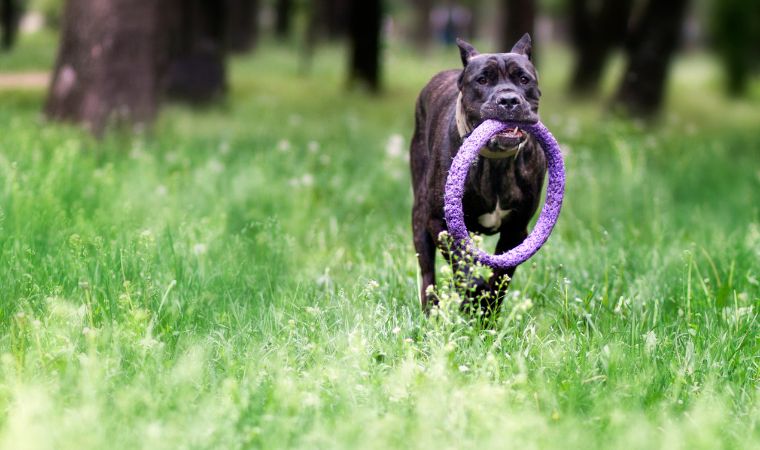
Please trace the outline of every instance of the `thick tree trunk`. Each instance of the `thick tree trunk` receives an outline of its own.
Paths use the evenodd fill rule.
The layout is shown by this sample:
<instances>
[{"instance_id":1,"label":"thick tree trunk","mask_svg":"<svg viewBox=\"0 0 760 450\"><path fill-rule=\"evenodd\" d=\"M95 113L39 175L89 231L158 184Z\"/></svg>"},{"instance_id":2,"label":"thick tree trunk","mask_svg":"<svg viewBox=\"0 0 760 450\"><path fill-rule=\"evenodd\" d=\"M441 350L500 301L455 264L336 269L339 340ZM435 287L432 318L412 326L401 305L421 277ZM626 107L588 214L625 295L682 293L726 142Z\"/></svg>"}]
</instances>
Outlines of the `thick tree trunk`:
<instances>
[{"instance_id":1,"label":"thick tree trunk","mask_svg":"<svg viewBox=\"0 0 760 450\"><path fill-rule=\"evenodd\" d=\"M275 36L281 40L286 40L289 38L291 30L292 6L292 0L277 0L275 7Z\"/></svg>"},{"instance_id":2,"label":"thick tree trunk","mask_svg":"<svg viewBox=\"0 0 760 450\"><path fill-rule=\"evenodd\" d=\"M627 47L628 64L614 102L630 114L641 116L650 116L658 111L662 103L668 69L674 53L678 46L682 23L688 4L688 0L650 0L647 5L639 22L636 26Z\"/></svg>"},{"instance_id":3,"label":"thick tree trunk","mask_svg":"<svg viewBox=\"0 0 760 450\"><path fill-rule=\"evenodd\" d=\"M52 119L82 123L96 134L100 134L108 123L112 121L139 124L150 122L156 114L160 91L162 69L166 56L162 31L163 7L154 0L68 0L65 6L62 32L57 60L45 108L46 115Z\"/></svg>"},{"instance_id":4,"label":"thick tree trunk","mask_svg":"<svg viewBox=\"0 0 760 450\"><path fill-rule=\"evenodd\" d=\"M382 0L365 0L361 2L352 2L350 10L350 32L351 50L349 82L352 86L356 82L366 85L371 91L378 91L380 87L380 40L382 13Z\"/></svg>"},{"instance_id":5,"label":"thick tree trunk","mask_svg":"<svg viewBox=\"0 0 760 450\"><path fill-rule=\"evenodd\" d=\"M241 53L249 51L254 47L258 33L258 14L259 0L226 0L223 2L225 9L223 14L225 21L224 25L226 41L226 48L232 52Z\"/></svg>"},{"instance_id":6,"label":"thick tree trunk","mask_svg":"<svg viewBox=\"0 0 760 450\"><path fill-rule=\"evenodd\" d=\"M225 3L212 0L162 0L174 6L171 10L182 12L173 17L171 25L167 31L171 37L170 62L166 85L166 93L172 99L197 103L209 102L221 96L226 91L226 77L225 56L226 40L225 25L227 24Z\"/></svg>"},{"instance_id":7,"label":"thick tree trunk","mask_svg":"<svg viewBox=\"0 0 760 450\"><path fill-rule=\"evenodd\" d=\"M571 90L580 93L592 92L597 89L610 54L613 48L623 43L628 29L628 24L634 0L602 0L601 4L597 3L598 9L594 10L587 0L571 0L573 36L576 52L576 64L571 81Z\"/></svg>"},{"instance_id":8,"label":"thick tree trunk","mask_svg":"<svg viewBox=\"0 0 760 450\"><path fill-rule=\"evenodd\" d=\"M525 33L529 33L533 39L533 53L535 58L535 43L534 28L536 13L535 0L502 0L502 18L500 51L507 52L514 46Z\"/></svg>"}]
</instances>

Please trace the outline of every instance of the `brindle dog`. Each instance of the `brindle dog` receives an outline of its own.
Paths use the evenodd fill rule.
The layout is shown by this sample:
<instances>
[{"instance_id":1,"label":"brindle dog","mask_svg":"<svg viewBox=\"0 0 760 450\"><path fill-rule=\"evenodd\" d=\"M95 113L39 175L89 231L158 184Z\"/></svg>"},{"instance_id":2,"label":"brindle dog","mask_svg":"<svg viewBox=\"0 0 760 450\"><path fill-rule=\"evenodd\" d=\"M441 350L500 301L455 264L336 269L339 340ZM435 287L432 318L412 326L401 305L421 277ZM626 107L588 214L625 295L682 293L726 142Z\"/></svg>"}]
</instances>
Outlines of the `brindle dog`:
<instances>
[{"instance_id":1,"label":"brindle dog","mask_svg":"<svg viewBox=\"0 0 760 450\"><path fill-rule=\"evenodd\" d=\"M440 72L422 89L416 104L415 131L411 142L410 155L414 201L412 216L413 236L422 278L420 297L423 310L427 311L437 300L427 289L435 284L435 253L439 235L446 227L444 216L444 188L451 162L466 136L485 119L494 119L516 123L535 123L538 119L539 91L536 71L531 60L531 37L526 33L508 53L479 54L473 46L461 40L457 40L464 69ZM466 226L470 231L489 235L500 233L495 253L502 253L517 246L527 235L527 227L538 206L546 170L546 161L542 150L531 136L521 131L519 127L496 135L481 151L476 162L469 171L463 198L463 209ZM500 296L496 289L504 276L513 277L514 268L506 271L495 270L490 280L479 282L476 292L482 307L492 310L499 306ZM491 292L497 295L478 295Z\"/></svg>"}]
</instances>

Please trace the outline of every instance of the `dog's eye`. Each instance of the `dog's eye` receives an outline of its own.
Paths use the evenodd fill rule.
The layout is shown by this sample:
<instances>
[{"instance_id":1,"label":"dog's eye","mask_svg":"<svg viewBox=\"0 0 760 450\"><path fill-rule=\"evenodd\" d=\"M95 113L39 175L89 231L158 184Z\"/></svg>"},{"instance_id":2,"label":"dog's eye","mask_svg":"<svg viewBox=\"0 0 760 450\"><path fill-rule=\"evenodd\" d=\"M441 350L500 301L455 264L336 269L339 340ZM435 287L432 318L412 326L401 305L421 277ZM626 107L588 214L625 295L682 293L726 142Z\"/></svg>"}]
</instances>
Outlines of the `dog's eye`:
<instances>
[{"instance_id":1,"label":"dog's eye","mask_svg":"<svg viewBox=\"0 0 760 450\"><path fill-rule=\"evenodd\" d=\"M530 78L525 75L521 75L519 79L522 84L527 84L530 82Z\"/></svg>"},{"instance_id":2,"label":"dog's eye","mask_svg":"<svg viewBox=\"0 0 760 450\"><path fill-rule=\"evenodd\" d=\"M477 83L483 85L487 84L488 80L486 76L482 75L476 79L476 81Z\"/></svg>"}]
</instances>

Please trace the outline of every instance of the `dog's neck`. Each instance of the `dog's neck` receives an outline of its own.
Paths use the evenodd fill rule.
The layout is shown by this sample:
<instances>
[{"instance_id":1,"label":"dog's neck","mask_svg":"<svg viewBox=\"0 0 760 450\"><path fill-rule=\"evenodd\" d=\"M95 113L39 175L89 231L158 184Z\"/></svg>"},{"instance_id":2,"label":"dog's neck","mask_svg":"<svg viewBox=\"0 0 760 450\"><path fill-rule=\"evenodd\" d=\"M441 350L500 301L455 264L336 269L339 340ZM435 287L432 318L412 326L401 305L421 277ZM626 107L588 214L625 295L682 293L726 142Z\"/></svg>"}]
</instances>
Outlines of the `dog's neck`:
<instances>
[{"instance_id":1,"label":"dog's neck","mask_svg":"<svg viewBox=\"0 0 760 450\"><path fill-rule=\"evenodd\" d=\"M460 91L457 98L455 113L455 121L459 137L463 139L472 132L473 128L467 119L466 111L465 111L463 103L463 93ZM496 152L489 150L487 146L480 149L479 152L481 156L491 159L506 159L514 156L519 152L519 147L513 151L509 152Z\"/></svg>"}]
</instances>

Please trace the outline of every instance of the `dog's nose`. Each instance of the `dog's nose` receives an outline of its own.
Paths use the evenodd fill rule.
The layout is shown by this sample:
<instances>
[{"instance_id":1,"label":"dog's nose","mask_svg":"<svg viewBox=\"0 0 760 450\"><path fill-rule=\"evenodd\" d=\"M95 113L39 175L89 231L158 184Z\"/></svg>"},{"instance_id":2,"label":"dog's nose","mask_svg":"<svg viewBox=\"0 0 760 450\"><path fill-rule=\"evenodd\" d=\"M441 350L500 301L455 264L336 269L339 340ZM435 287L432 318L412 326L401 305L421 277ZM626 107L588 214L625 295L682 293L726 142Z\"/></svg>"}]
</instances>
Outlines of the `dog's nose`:
<instances>
[{"instance_id":1,"label":"dog's nose","mask_svg":"<svg viewBox=\"0 0 760 450\"><path fill-rule=\"evenodd\" d=\"M520 99L518 95L514 93L504 93L499 95L497 99L497 103L500 107L504 107L508 110L515 110L520 103Z\"/></svg>"}]
</instances>

